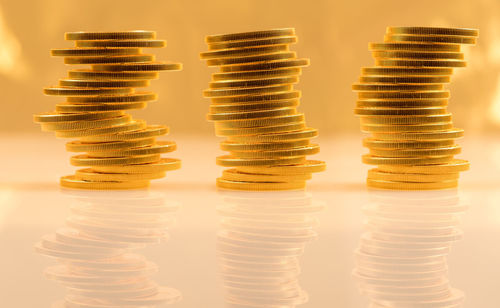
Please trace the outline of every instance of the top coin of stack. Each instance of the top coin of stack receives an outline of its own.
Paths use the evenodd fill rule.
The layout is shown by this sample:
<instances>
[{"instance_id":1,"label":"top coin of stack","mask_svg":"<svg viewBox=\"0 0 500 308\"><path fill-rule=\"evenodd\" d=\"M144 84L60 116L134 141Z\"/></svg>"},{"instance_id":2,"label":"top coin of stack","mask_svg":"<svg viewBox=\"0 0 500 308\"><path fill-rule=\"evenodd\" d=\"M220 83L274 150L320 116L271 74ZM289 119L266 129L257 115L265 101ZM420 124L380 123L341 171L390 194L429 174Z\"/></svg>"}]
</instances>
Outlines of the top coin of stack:
<instances>
[{"instance_id":1,"label":"top coin of stack","mask_svg":"<svg viewBox=\"0 0 500 308\"><path fill-rule=\"evenodd\" d=\"M363 162L379 166L368 172L367 186L377 188L411 190L438 189L457 187L459 172L469 169L468 161L453 158L461 152L461 147L455 144L455 139L463 137L463 130L453 127L451 114L447 110L448 100L451 94L445 88L445 84L449 83L453 68L465 67L464 55L461 51L461 44L475 44L479 30L452 28L412 27L387 27L384 43L370 43L369 48L375 60L375 66L362 68L362 75L352 87L359 94L355 112L360 118L362 131L372 133L371 137L364 139L363 144L370 150L369 154L363 156Z\"/></svg>"},{"instance_id":2,"label":"top coin of stack","mask_svg":"<svg viewBox=\"0 0 500 308\"><path fill-rule=\"evenodd\" d=\"M319 153L319 145L310 143L310 139L318 135L318 130L306 127L304 114L297 112L301 91L294 90L293 85L297 83L302 67L309 65L309 59L296 59L296 53L289 50L289 45L297 42L294 28L285 28L261 31L207 36L206 40L209 50L200 54L201 59L206 59L208 66L220 66L220 72L214 73L208 89L203 92L204 96L211 99L210 111L207 118L215 123L216 135L227 137L221 144L221 149L230 153L217 158L217 163L222 166L235 168L224 170L222 177L217 179L217 185L222 188L245 190L275 190L300 189L305 187L305 181L311 178L311 173L324 170L325 166L324 162L306 159L306 155Z\"/></svg>"},{"instance_id":3,"label":"top coin of stack","mask_svg":"<svg viewBox=\"0 0 500 308\"><path fill-rule=\"evenodd\" d=\"M125 111L145 108L147 103L158 99L155 93L135 90L149 85L150 80L158 78L158 71L179 70L183 67L179 63L156 62L154 55L142 53L141 48L157 48L166 46L165 40L156 40L156 33L151 31L127 31L123 32L70 32L65 34L65 39L75 41L75 48L53 49L51 55L64 57L64 64L89 64L91 69L74 69L69 71L68 77L59 80L59 85L45 88L44 93L49 95L66 97L66 102L57 104L54 112L42 113L34 116L34 120L41 125L43 131L54 131L57 137L78 139L67 143L67 150L73 152L86 152L86 154L72 156L71 165L91 167L78 170L75 175L61 177L61 185L67 187L93 189L122 189L146 187L151 179L164 177L166 171L178 169L181 162L177 159L161 158L160 154L174 151L176 146L175 142L165 141L156 141L156 137L168 134L168 127L161 125L147 125L145 121L132 119Z\"/></svg>"}]
</instances>

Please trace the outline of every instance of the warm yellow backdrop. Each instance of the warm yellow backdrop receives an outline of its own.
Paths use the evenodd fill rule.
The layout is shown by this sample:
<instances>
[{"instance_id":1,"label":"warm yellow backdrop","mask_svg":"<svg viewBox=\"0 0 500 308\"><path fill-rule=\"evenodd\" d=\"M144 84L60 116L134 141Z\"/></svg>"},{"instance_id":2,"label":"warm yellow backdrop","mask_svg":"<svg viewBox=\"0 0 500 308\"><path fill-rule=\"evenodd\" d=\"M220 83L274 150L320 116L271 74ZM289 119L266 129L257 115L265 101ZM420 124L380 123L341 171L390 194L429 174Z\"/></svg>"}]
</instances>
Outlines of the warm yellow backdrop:
<instances>
[{"instance_id":1,"label":"warm yellow backdrop","mask_svg":"<svg viewBox=\"0 0 500 308\"><path fill-rule=\"evenodd\" d=\"M305 1L275 0L171 1L35 0L31 1L3 0L0 4L0 77L1 109L0 132L35 132L40 128L32 123L32 113L53 110L58 98L42 96L42 87L56 84L59 78L65 77L67 68L60 58L50 58L49 48L72 46L63 40L63 32L80 30L103 31L143 29L157 31L159 38L168 40L167 48L153 51L159 60L181 61L185 66L182 72L162 73L161 78L153 83L151 89L160 94L160 101L150 104L146 110L132 112L138 118L144 118L151 124L168 124L175 133L213 134L212 125L205 120L209 102L200 96L214 70L198 59L199 52L205 50L204 35L211 34L258 30L279 27L295 27L300 41L293 48L300 57L311 58L311 66L305 69L298 86L303 92L302 107L310 126L319 128L322 134L358 131L358 122L352 112L355 100L349 86L358 78L361 66L369 66L373 64L367 45L369 41L381 41L387 25L455 26L480 28L479 46L467 48L468 68L457 71L450 87L452 94L450 109L453 113L456 125L474 133L483 133L499 129L500 123L500 0L405 1L397 0L375 1L361 1L315 0Z\"/></svg>"}]
</instances>

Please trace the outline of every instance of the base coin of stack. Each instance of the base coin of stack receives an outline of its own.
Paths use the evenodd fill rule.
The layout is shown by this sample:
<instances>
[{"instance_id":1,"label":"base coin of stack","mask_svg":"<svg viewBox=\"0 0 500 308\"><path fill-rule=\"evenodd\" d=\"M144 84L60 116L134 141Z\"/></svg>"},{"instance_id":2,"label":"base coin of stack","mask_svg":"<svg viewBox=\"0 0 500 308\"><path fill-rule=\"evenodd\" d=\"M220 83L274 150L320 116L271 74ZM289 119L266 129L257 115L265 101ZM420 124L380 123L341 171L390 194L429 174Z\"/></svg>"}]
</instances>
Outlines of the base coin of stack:
<instances>
[{"instance_id":1,"label":"base coin of stack","mask_svg":"<svg viewBox=\"0 0 500 308\"><path fill-rule=\"evenodd\" d=\"M155 55L142 53L142 48L157 48L166 46L165 41L156 39L156 33L151 31L128 31L124 32L67 32L64 39L76 42L74 48L51 49L51 56L64 56L64 64L87 65L91 68L73 69L68 72L68 77L59 80L59 85L44 88L45 95L65 97L66 101L56 105L55 111L34 115L34 121L40 124L43 131L54 131L57 137L77 139L66 144L67 151L83 153L71 157L71 165L84 167L73 175L61 177L61 185L66 187L88 189L129 189L149 186L150 180L165 177L165 172L180 168L179 159L162 158L161 154L171 152L177 148L175 142L167 141L157 141L156 137L168 134L168 127L161 125L147 125L144 120L133 119L126 111L145 108L147 103L157 99L157 94L136 89L149 86L151 79L158 79L158 71L173 71L182 69L182 64L155 61Z\"/></svg>"},{"instance_id":2,"label":"base coin of stack","mask_svg":"<svg viewBox=\"0 0 500 308\"><path fill-rule=\"evenodd\" d=\"M215 123L216 135L228 138L221 143L221 149L230 153L217 158L217 165L233 168L224 170L222 176L216 180L219 188L242 190L279 190L302 189L313 172L324 171L325 162L314 160L307 160L305 156L319 153L319 145L309 141L318 135L318 130L306 126L304 114L297 112L301 92L292 87L297 83L302 67L309 65L309 60L297 58L295 52L289 50L289 45L298 42L293 28L207 36L206 41L209 51L200 54L201 59L206 59L208 66L219 66L219 73L214 73L208 89L203 92L204 96L211 99L210 111L207 118Z\"/></svg>"},{"instance_id":3,"label":"base coin of stack","mask_svg":"<svg viewBox=\"0 0 500 308\"><path fill-rule=\"evenodd\" d=\"M367 185L374 188L402 190L420 190L453 188L458 185L459 172L467 170L470 166L468 161L454 158L461 152L461 147L454 142L463 135L463 130L453 127L451 114L446 110L450 94L444 85L450 82L450 78L454 68L466 67L466 63L461 48L461 44L475 44L478 30L471 29L420 27L388 27L383 43L370 43L369 48L375 60L375 66L362 68L361 78L351 87L359 94L355 112L360 117L361 131L371 133L371 137L364 139L363 145L369 149L369 153L363 156L363 163L379 166L368 171Z\"/></svg>"}]
</instances>

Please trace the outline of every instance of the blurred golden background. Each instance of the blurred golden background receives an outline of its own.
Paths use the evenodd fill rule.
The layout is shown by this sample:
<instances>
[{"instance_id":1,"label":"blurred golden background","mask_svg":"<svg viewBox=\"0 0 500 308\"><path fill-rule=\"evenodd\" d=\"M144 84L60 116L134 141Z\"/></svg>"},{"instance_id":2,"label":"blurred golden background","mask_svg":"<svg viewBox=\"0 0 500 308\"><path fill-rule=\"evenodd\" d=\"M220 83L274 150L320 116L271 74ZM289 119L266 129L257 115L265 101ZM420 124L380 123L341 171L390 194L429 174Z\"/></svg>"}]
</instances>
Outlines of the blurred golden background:
<instances>
[{"instance_id":1,"label":"blurred golden background","mask_svg":"<svg viewBox=\"0 0 500 308\"><path fill-rule=\"evenodd\" d=\"M149 123L169 125L174 134L213 134L212 124L205 120L209 101L202 98L202 90L206 88L214 69L206 67L204 62L199 60L199 52L207 50L203 37L208 34L227 33L285 27L295 27L300 42L291 48L301 57L311 58L311 66L304 69L298 88L303 91L300 110L305 112L308 124L319 129L322 135L359 131L358 122L353 113L356 96L351 92L351 84L357 80L361 67L374 65L367 47L368 42L381 42L387 26L420 25L480 28L478 46L466 47L467 68L457 70L452 79L450 109L454 116L455 126L466 129L467 134L482 134L500 130L500 0L406 1L393 0L381 1L335 1L331 0L301 1L280 0L162 1L111 1L93 0L79 1L43 0L23 1L0 1L0 86L2 101L0 133L39 132L39 126L32 124L32 113L54 110L57 98L43 96L42 87L54 85L65 76L68 69L59 58L50 58L49 49L73 46L70 42L64 42L63 35L66 31L156 30L159 39L167 39L167 48L154 50L158 60L180 61L185 65L182 72L162 73L160 79L152 82L151 90L161 95L159 101L149 104L147 109L133 112L135 118L145 118Z\"/></svg>"}]
</instances>

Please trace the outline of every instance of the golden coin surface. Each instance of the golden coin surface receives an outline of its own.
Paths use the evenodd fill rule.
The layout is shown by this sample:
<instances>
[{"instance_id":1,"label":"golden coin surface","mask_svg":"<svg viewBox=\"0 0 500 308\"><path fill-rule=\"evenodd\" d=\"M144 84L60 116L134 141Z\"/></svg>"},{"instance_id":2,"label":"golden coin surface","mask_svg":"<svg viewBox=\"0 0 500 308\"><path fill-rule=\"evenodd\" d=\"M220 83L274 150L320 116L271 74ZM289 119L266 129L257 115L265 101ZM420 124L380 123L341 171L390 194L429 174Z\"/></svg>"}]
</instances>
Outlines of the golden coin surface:
<instances>
[{"instance_id":1,"label":"golden coin surface","mask_svg":"<svg viewBox=\"0 0 500 308\"><path fill-rule=\"evenodd\" d=\"M359 99L406 99L404 100L413 99L413 100L420 99L435 99L450 98L450 91L438 91L416 92L396 92L398 91L386 92L376 91L374 92L358 92Z\"/></svg>"},{"instance_id":2,"label":"golden coin surface","mask_svg":"<svg viewBox=\"0 0 500 308\"><path fill-rule=\"evenodd\" d=\"M410 182L403 182L387 181L367 179L367 186L373 188L383 189L404 190L428 190L445 189L454 188L458 186L458 181L454 180L435 182L424 183Z\"/></svg>"},{"instance_id":3,"label":"golden coin surface","mask_svg":"<svg viewBox=\"0 0 500 308\"><path fill-rule=\"evenodd\" d=\"M286 36L284 37L268 38L251 40L235 41L220 42L212 43L208 43L209 50L233 49L234 48L245 48L259 46L284 45L282 44L292 44L297 42L297 36Z\"/></svg>"},{"instance_id":4,"label":"golden coin surface","mask_svg":"<svg viewBox=\"0 0 500 308\"><path fill-rule=\"evenodd\" d=\"M310 63L309 59L288 59L284 60L279 60L267 62L258 63L250 64L244 64L226 65L220 67L220 71L224 73L233 72L257 71L264 70L270 70L286 68L295 67L304 67L309 65Z\"/></svg>"},{"instance_id":5,"label":"golden coin surface","mask_svg":"<svg viewBox=\"0 0 500 308\"><path fill-rule=\"evenodd\" d=\"M466 61L452 60L447 60L449 61L441 60L406 60L380 59L376 59L374 64L384 67L453 67L466 67Z\"/></svg>"},{"instance_id":6,"label":"golden coin surface","mask_svg":"<svg viewBox=\"0 0 500 308\"><path fill-rule=\"evenodd\" d=\"M362 155L362 161L367 164L376 165L407 165L430 164L436 164L447 163L453 160L453 155L444 156L412 157L388 157L376 156L368 154Z\"/></svg>"},{"instance_id":7,"label":"golden coin surface","mask_svg":"<svg viewBox=\"0 0 500 308\"><path fill-rule=\"evenodd\" d=\"M438 148L429 148L431 149L426 148L408 149L370 149L370 154L374 156L379 156L395 158L396 157L414 157L419 156L417 157L424 156L426 157L431 156L446 156L459 154L461 151L461 147L455 144L454 146Z\"/></svg>"},{"instance_id":8,"label":"golden coin surface","mask_svg":"<svg viewBox=\"0 0 500 308\"><path fill-rule=\"evenodd\" d=\"M379 165L378 169L383 172L402 173L412 173L435 174L452 173L466 171L470 169L470 164L468 161L461 159L454 159L449 162L442 164L436 164L414 165L400 165L402 166L394 165Z\"/></svg>"},{"instance_id":9,"label":"golden coin surface","mask_svg":"<svg viewBox=\"0 0 500 308\"><path fill-rule=\"evenodd\" d=\"M326 170L326 166L325 162L316 160L307 160L304 162L299 164L287 165L263 166L241 166L237 168L239 170L243 172L250 173L262 174L279 175L293 175L308 174L312 173L319 172Z\"/></svg>"},{"instance_id":10,"label":"golden coin surface","mask_svg":"<svg viewBox=\"0 0 500 308\"><path fill-rule=\"evenodd\" d=\"M40 123L56 122L75 121L79 121L83 120L86 121L104 119L117 117L123 115L123 112L119 111L108 111L106 112L92 112L80 114L72 113L68 113L46 112L34 115L34 121Z\"/></svg>"},{"instance_id":11,"label":"golden coin surface","mask_svg":"<svg viewBox=\"0 0 500 308\"><path fill-rule=\"evenodd\" d=\"M369 43L369 50L374 51L413 51L436 52L460 52L460 44L446 44L424 43L406 43L402 42L396 43L388 43Z\"/></svg>"},{"instance_id":12,"label":"golden coin surface","mask_svg":"<svg viewBox=\"0 0 500 308\"><path fill-rule=\"evenodd\" d=\"M87 87L92 88L123 88L145 87L150 85L149 80L89 80L67 79L59 79L59 85L63 87L74 87L83 88Z\"/></svg>"},{"instance_id":13,"label":"golden coin surface","mask_svg":"<svg viewBox=\"0 0 500 308\"><path fill-rule=\"evenodd\" d=\"M138 72L117 72L97 71L81 69L76 69L68 71L68 75L70 79L84 80L120 80L147 80L158 79L159 73L154 71Z\"/></svg>"},{"instance_id":14,"label":"golden coin surface","mask_svg":"<svg viewBox=\"0 0 500 308\"><path fill-rule=\"evenodd\" d=\"M288 45L280 45L262 46L252 47L241 49L225 49L221 50L204 52L200 53L200 59L215 59L233 57L247 56L256 55L263 55L280 52L284 52L289 50Z\"/></svg>"},{"instance_id":15,"label":"golden coin surface","mask_svg":"<svg viewBox=\"0 0 500 308\"><path fill-rule=\"evenodd\" d=\"M80 180L73 176L67 176L61 177L60 182L61 186L68 188L84 189L97 190L124 189L135 189L148 187L150 183L148 180L135 181L119 182L107 181L109 182L97 182Z\"/></svg>"},{"instance_id":16,"label":"golden coin surface","mask_svg":"<svg viewBox=\"0 0 500 308\"><path fill-rule=\"evenodd\" d=\"M398 92L407 91L438 91L443 90L443 84L389 84L377 83L375 84L352 84L352 90L357 91L400 91Z\"/></svg>"},{"instance_id":17,"label":"golden coin surface","mask_svg":"<svg viewBox=\"0 0 500 308\"><path fill-rule=\"evenodd\" d=\"M386 34L384 38L385 42L427 42L449 44L476 44L476 37L469 37L450 35L415 35L393 34Z\"/></svg>"},{"instance_id":18,"label":"golden coin surface","mask_svg":"<svg viewBox=\"0 0 500 308\"><path fill-rule=\"evenodd\" d=\"M91 157L88 155L77 155L71 157L70 162L73 166L113 166L118 165L139 164L143 164L157 162L161 159L159 154L151 154L149 155L138 156L132 157L119 157L99 158Z\"/></svg>"},{"instance_id":19,"label":"golden coin surface","mask_svg":"<svg viewBox=\"0 0 500 308\"><path fill-rule=\"evenodd\" d=\"M176 71L182 69L182 64L178 63L156 62L150 62L148 63L132 63L110 64L98 64L92 65L92 68L97 71L115 71L119 72L124 71L124 72L129 71Z\"/></svg>"},{"instance_id":20,"label":"golden coin surface","mask_svg":"<svg viewBox=\"0 0 500 308\"><path fill-rule=\"evenodd\" d=\"M79 40L75 42L75 47L82 47L115 48L161 48L166 46L166 41L163 40L145 39L143 40L84 40Z\"/></svg>"},{"instance_id":21,"label":"golden coin surface","mask_svg":"<svg viewBox=\"0 0 500 308\"><path fill-rule=\"evenodd\" d=\"M181 167L181 162L179 159L167 158L161 158L159 161L151 163L129 164L120 165L114 166L93 166L92 169L97 172L106 173L151 173L169 171L176 170Z\"/></svg>"},{"instance_id":22,"label":"golden coin surface","mask_svg":"<svg viewBox=\"0 0 500 308\"><path fill-rule=\"evenodd\" d=\"M421 108L355 108L354 114L358 115L362 115L375 116L380 115L380 116L384 115L391 116L405 116L422 115L426 115L447 114L447 109L442 107L425 107Z\"/></svg>"},{"instance_id":23,"label":"golden coin surface","mask_svg":"<svg viewBox=\"0 0 500 308\"><path fill-rule=\"evenodd\" d=\"M136 147L141 147L150 145L154 144L155 140L154 138L148 138L144 139L135 140L127 141L123 141L101 142L93 142L73 141L66 143L66 149L71 152L91 152L111 150L126 149ZM114 157L118 157L118 155Z\"/></svg>"},{"instance_id":24,"label":"golden coin surface","mask_svg":"<svg viewBox=\"0 0 500 308\"><path fill-rule=\"evenodd\" d=\"M396 34L402 34L425 35L445 35L468 36L478 36L480 31L476 29L464 28L456 28L434 27L387 27L387 33Z\"/></svg>"},{"instance_id":25,"label":"golden coin surface","mask_svg":"<svg viewBox=\"0 0 500 308\"><path fill-rule=\"evenodd\" d=\"M263 134L269 134L278 133L291 132L307 128L305 122L298 122L296 123L290 123L280 124L272 126L255 127L245 128L218 128L216 124L215 131L217 136L223 136L232 137L239 136L243 138L250 136L257 136Z\"/></svg>"},{"instance_id":26,"label":"golden coin surface","mask_svg":"<svg viewBox=\"0 0 500 308\"><path fill-rule=\"evenodd\" d=\"M107 103L85 104L73 104L69 103L63 104L56 104L56 112L67 113L73 113L96 112L102 112L119 110L142 109L146 108L147 102L132 102L130 103Z\"/></svg>"},{"instance_id":27,"label":"golden coin surface","mask_svg":"<svg viewBox=\"0 0 500 308\"><path fill-rule=\"evenodd\" d=\"M293 84L298 82L298 77L294 76L290 76L288 77L279 77L262 79L246 80L238 80L218 81L209 83L209 87L213 89L226 88L252 87L259 87L275 85Z\"/></svg>"},{"instance_id":28,"label":"golden coin surface","mask_svg":"<svg viewBox=\"0 0 500 308\"><path fill-rule=\"evenodd\" d=\"M285 100L281 101L271 101L267 102L247 103L222 104L211 104L209 107L210 114L215 114L237 112L245 112L263 110L268 110L280 108L294 107L298 107L299 103L299 100Z\"/></svg>"},{"instance_id":29,"label":"golden coin surface","mask_svg":"<svg viewBox=\"0 0 500 308\"><path fill-rule=\"evenodd\" d=\"M216 81L231 80L246 80L261 79L277 77L286 76L296 76L300 75L302 71L301 67L291 67L287 68L275 69L267 70L253 71L239 72L217 73L212 74L212 80Z\"/></svg>"},{"instance_id":30,"label":"golden coin surface","mask_svg":"<svg viewBox=\"0 0 500 308\"><path fill-rule=\"evenodd\" d=\"M434 148L454 146L455 142L453 139L447 140L425 141L417 141L393 140L389 141L383 140L379 140L372 138L365 138L362 145L371 149L407 149Z\"/></svg>"},{"instance_id":31,"label":"golden coin surface","mask_svg":"<svg viewBox=\"0 0 500 308\"><path fill-rule=\"evenodd\" d=\"M448 114L424 115L404 115L400 116L396 115L385 115L377 116L373 115L367 116L362 116L360 119L361 125L420 125L428 124L433 123L441 123L443 124L451 122L452 118L451 114L447 113Z\"/></svg>"},{"instance_id":32,"label":"golden coin surface","mask_svg":"<svg viewBox=\"0 0 500 308\"><path fill-rule=\"evenodd\" d=\"M254 190L260 191L259 190L263 191L270 190L285 190L304 189L306 184L305 181L289 182L244 182L230 181L218 178L216 182L217 187L225 189L238 190L249 190L256 191Z\"/></svg>"},{"instance_id":33,"label":"golden coin surface","mask_svg":"<svg viewBox=\"0 0 500 308\"><path fill-rule=\"evenodd\" d=\"M142 51L138 48L65 48L63 49L52 49L49 53L53 56L63 56L67 57L78 56L104 56L127 55L137 55Z\"/></svg>"},{"instance_id":34,"label":"golden coin surface","mask_svg":"<svg viewBox=\"0 0 500 308\"><path fill-rule=\"evenodd\" d=\"M419 76L450 76L453 72L453 68L445 68L423 67L365 67L361 69L362 75L366 75L373 76L371 75L392 76L412 76L410 77Z\"/></svg>"},{"instance_id":35,"label":"golden coin surface","mask_svg":"<svg viewBox=\"0 0 500 308\"><path fill-rule=\"evenodd\" d=\"M164 178L166 174L165 172L145 173L104 173L96 172L92 169L88 168L86 169L81 169L76 171L74 177L75 179L84 181L101 182L110 182L108 181L117 182L142 181Z\"/></svg>"},{"instance_id":36,"label":"golden coin surface","mask_svg":"<svg viewBox=\"0 0 500 308\"><path fill-rule=\"evenodd\" d=\"M450 123L434 123L419 125L378 125L380 124L373 125L367 124L369 125L361 125L361 130L364 132L427 132L432 131L432 132L448 130L453 128L453 123L449 122Z\"/></svg>"},{"instance_id":37,"label":"golden coin surface","mask_svg":"<svg viewBox=\"0 0 500 308\"><path fill-rule=\"evenodd\" d=\"M135 148L129 148L115 149L107 151L102 150L88 151L87 154L89 157L104 158L112 157L135 156L140 156L156 154L160 154L167 153L175 151L177 147L175 142L169 141L156 141L155 143L148 146L144 146Z\"/></svg>"},{"instance_id":38,"label":"golden coin surface","mask_svg":"<svg viewBox=\"0 0 500 308\"><path fill-rule=\"evenodd\" d=\"M292 84L287 84L283 85L275 85L258 87L246 88L243 87L241 88L213 89L208 89L203 91L203 96L208 98L215 97L239 96L263 94L277 92L285 92L290 91L294 88Z\"/></svg>"},{"instance_id":39,"label":"golden coin surface","mask_svg":"<svg viewBox=\"0 0 500 308\"><path fill-rule=\"evenodd\" d=\"M79 141L86 142L102 142L117 141L124 140L122 141L156 137L168 134L169 130L167 126L161 125L149 125L146 127L144 127L139 130L128 131L124 132L119 132L115 134L109 134L93 135L85 137L81 137Z\"/></svg>"},{"instance_id":40,"label":"golden coin surface","mask_svg":"<svg viewBox=\"0 0 500 308\"><path fill-rule=\"evenodd\" d=\"M147 62L154 61L155 57L152 55L148 55L143 54L139 55L135 55L115 56L106 56L84 57L78 57L74 56L70 57L64 57L64 64L97 64L106 63L104 64L111 63L128 63L143 62Z\"/></svg>"},{"instance_id":41,"label":"golden coin surface","mask_svg":"<svg viewBox=\"0 0 500 308\"><path fill-rule=\"evenodd\" d=\"M130 115L122 115L117 117L86 121L75 121L53 122L47 122L41 123L42 130L47 131L72 130L79 130L97 128L101 128L124 124L129 122L132 120Z\"/></svg>"},{"instance_id":42,"label":"golden coin surface","mask_svg":"<svg viewBox=\"0 0 500 308\"><path fill-rule=\"evenodd\" d=\"M65 40L116 40L139 39L154 39L156 36L156 32L152 31L136 30L131 31L127 31L105 32L88 32L84 31L76 32L65 32Z\"/></svg>"},{"instance_id":43,"label":"golden coin surface","mask_svg":"<svg viewBox=\"0 0 500 308\"><path fill-rule=\"evenodd\" d=\"M221 142L220 146L221 150L226 151L260 151L286 149L301 147L309 145L309 139L304 139L302 140L297 140L276 142L254 143L256 142L248 143L241 143L226 141Z\"/></svg>"},{"instance_id":44,"label":"golden coin surface","mask_svg":"<svg viewBox=\"0 0 500 308\"><path fill-rule=\"evenodd\" d=\"M278 93L268 93L252 95L247 95L227 97L212 97L211 100L213 104L243 103L259 102L270 101L276 101L294 99L300 98L302 92L295 90L289 91Z\"/></svg>"},{"instance_id":45,"label":"golden coin surface","mask_svg":"<svg viewBox=\"0 0 500 308\"><path fill-rule=\"evenodd\" d=\"M277 132L264 134L260 134L251 136L230 136L227 140L234 142L276 142L293 140L297 140L310 139L318 136L318 130L313 128L304 128L304 129L282 132Z\"/></svg>"},{"instance_id":46,"label":"golden coin surface","mask_svg":"<svg viewBox=\"0 0 500 308\"><path fill-rule=\"evenodd\" d=\"M459 172L449 173L436 174L402 173L393 173L380 171L380 170L376 168L368 171L368 178L374 180L388 181L403 182L437 182L453 180L458 180L459 176Z\"/></svg>"},{"instance_id":47,"label":"golden coin surface","mask_svg":"<svg viewBox=\"0 0 500 308\"><path fill-rule=\"evenodd\" d=\"M102 128L87 129L77 130L62 130L56 131L56 137L63 138L74 138L79 137L81 138L87 136L95 136L102 135L113 134L121 132L133 131L143 129L146 127L145 121L139 120L134 120L126 123Z\"/></svg>"},{"instance_id":48,"label":"golden coin surface","mask_svg":"<svg viewBox=\"0 0 500 308\"><path fill-rule=\"evenodd\" d=\"M225 128L248 128L257 127L276 126L286 124L299 123L304 122L305 118L303 114L294 114L290 115L287 115L271 117L264 118L244 119L240 120L220 121L215 122L216 129ZM294 112L293 108L291 112Z\"/></svg>"},{"instance_id":49,"label":"golden coin surface","mask_svg":"<svg viewBox=\"0 0 500 308\"><path fill-rule=\"evenodd\" d=\"M255 151L247 150L249 151L235 150L230 151L231 156L237 157L243 159L250 159L257 158L255 159L266 158L274 158L295 157L300 156L311 155L319 153L319 145L315 144L310 144L310 145L299 147L287 149L281 149L261 150Z\"/></svg>"},{"instance_id":50,"label":"golden coin surface","mask_svg":"<svg viewBox=\"0 0 500 308\"><path fill-rule=\"evenodd\" d=\"M251 40L267 38L273 37L288 36L295 36L295 28L280 28L282 29L277 29L257 31L245 32L227 34L209 35L204 38L207 43L213 43L230 41Z\"/></svg>"},{"instance_id":51,"label":"golden coin surface","mask_svg":"<svg viewBox=\"0 0 500 308\"><path fill-rule=\"evenodd\" d=\"M409 59L434 60L438 59L455 60L464 60L464 54L459 52L454 53L452 52L426 52L404 51L373 51L372 54L374 58L379 59Z\"/></svg>"},{"instance_id":52,"label":"golden coin surface","mask_svg":"<svg viewBox=\"0 0 500 308\"><path fill-rule=\"evenodd\" d=\"M304 162L305 158L304 156L269 158L240 158L228 155L226 155L217 157L216 161L218 165L226 167L256 166L283 165L287 165L300 164Z\"/></svg>"},{"instance_id":53,"label":"golden coin surface","mask_svg":"<svg viewBox=\"0 0 500 308\"><path fill-rule=\"evenodd\" d=\"M392 140L435 140L456 139L464 136L464 131L461 129L452 129L447 131L441 132L421 132L399 133L373 133L373 137L377 139Z\"/></svg>"},{"instance_id":54,"label":"golden coin surface","mask_svg":"<svg viewBox=\"0 0 500 308\"><path fill-rule=\"evenodd\" d=\"M283 116L292 115L296 114L296 108L278 108L280 109L265 110L261 110L245 112L222 113L216 114L208 114L207 119L211 121L223 121L244 120L260 118L266 118Z\"/></svg>"},{"instance_id":55,"label":"golden coin surface","mask_svg":"<svg viewBox=\"0 0 500 308\"><path fill-rule=\"evenodd\" d=\"M255 55L236 57L229 57L213 59L207 59L207 65L210 66L232 65L241 64L246 64L259 62L274 61L280 60L291 59L296 58L296 53L288 51L289 52L281 52L273 53L262 55Z\"/></svg>"},{"instance_id":56,"label":"golden coin surface","mask_svg":"<svg viewBox=\"0 0 500 308\"><path fill-rule=\"evenodd\" d=\"M419 100L401 100L393 99L395 100L388 99L384 100L359 100L355 103L357 108L413 108L436 107L446 107L448 104L448 99L433 99L423 100L425 99Z\"/></svg>"},{"instance_id":57,"label":"golden coin surface","mask_svg":"<svg viewBox=\"0 0 500 308\"><path fill-rule=\"evenodd\" d=\"M246 182L288 182L305 181L311 179L312 177L310 173L298 174L262 174L248 173L242 172L237 169L227 169L223 171L221 179L229 181Z\"/></svg>"},{"instance_id":58,"label":"golden coin surface","mask_svg":"<svg viewBox=\"0 0 500 308\"><path fill-rule=\"evenodd\" d=\"M416 84L449 83L450 81L450 76L378 76L372 75L370 76L361 76L358 80L362 83L380 83L399 84L403 83L404 84Z\"/></svg>"},{"instance_id":59,"label":"golden coin surface","mask_svg":"<svg viewBox=\"0 0 500 308\"><path fill-rule=\"evenodd\" d=\"M48 88L43 89L44 94L48 95L61 96L97 96L112 95L116 95L131 94L134 89L128 88L82 88L60 87L52 87Z\"/></svg>"},{"instance_id":60,"label":"golden coin surface","mask_svg":"<svg viewBox=\"0 0 500 308\"><path fill-rule=\"evenodd\" d=\"M80 96L68 97L67 100L68 103L86 103L90 104L97 103L113 103L136 102L142 102L153 101L157 99L157 94L149 92L137 92L129 94L121 95L110 95L106 96L102 95L86 96Z\"/></svg>"}]
</instances>

